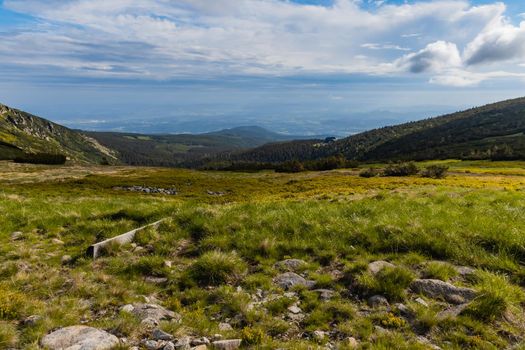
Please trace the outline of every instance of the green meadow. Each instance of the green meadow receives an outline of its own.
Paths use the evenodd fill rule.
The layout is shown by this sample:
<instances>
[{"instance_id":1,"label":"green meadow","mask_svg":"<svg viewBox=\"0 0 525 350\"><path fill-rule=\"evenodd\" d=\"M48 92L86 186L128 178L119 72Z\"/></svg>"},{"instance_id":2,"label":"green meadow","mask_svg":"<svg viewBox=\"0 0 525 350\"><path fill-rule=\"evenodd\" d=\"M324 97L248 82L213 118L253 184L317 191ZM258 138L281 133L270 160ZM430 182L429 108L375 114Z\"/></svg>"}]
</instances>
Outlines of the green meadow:
<instances>
[{"instance_id":1,"label":"green meadow","mask_svg":"<svg viewBox=\"0 0 525 350\"><path fill-rule=\"evenodd\" d=\"M41 338L56 328L81 324L100 328L127 340L121 347L140 346L152 331L121 307L149 300L181 315L177 319L162 322L158 327L175 336L239 338L246 349L437 349L525 349L525 162L441 161L451 168L446 179L433 179L416 176L363 178L358 169L282 174L271 172L205 172L175 169L122 167L38 166L0 162L0 348L38 349ZM430 296L411 287L416 279L438 280L475 291L474 299L456 303L444 297ZM132 244L108 247L96 261L84 254L89 245L163 218L160 226L139 232ZM288 259L299 259L304 262L294 272L314 283L316 287L295 286L285 292L275 281L283 271L276 263ZM115 188L137 186L178 189L177 195L148 194ZM382 260L392 264L373 274L368 264ZM330 290L330 298L323 298L318 290ZM380 295L383 301L376 305L369 299ZM302 311L291 316L290 307L295 305ZM27 322L28 316L39 316L35 322ZM421 168L437 162L418 163ZM227 322L232 328L219 327Z\"/></svg>"}]
</instances>

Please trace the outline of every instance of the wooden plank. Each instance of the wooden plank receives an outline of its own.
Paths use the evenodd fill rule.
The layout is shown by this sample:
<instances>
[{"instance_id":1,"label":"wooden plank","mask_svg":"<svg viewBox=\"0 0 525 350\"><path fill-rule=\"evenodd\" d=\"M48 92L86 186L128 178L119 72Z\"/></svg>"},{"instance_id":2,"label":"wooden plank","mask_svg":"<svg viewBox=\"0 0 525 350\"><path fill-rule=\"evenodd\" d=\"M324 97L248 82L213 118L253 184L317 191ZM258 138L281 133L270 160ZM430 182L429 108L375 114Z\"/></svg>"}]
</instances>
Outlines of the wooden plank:
<instances>
[{"instance_id":1,"label":"wooden plank","mask_svg":"<svg viewBox=\"0 0 525 350\"><path fill-rule=\"evenodd\" d=\"M92 245L88 247L86 254L96 259L100 254L103 248L111 244L123 245L131 242L134 240L136 233L150 227L159 227L157 226L166 219L162 219L155 222L133 230L125 233Z\"/></svg>"}]
</instances>

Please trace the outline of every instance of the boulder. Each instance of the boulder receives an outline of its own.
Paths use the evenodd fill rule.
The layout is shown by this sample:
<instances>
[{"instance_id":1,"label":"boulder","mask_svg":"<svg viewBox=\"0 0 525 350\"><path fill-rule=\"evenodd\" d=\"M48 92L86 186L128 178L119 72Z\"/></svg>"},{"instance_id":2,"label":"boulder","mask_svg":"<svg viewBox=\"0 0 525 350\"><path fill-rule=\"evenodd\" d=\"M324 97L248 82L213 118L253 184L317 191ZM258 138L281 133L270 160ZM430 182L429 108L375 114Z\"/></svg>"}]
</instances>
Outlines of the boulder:
<instances>
[{"instance_id":1,"label":"boulder","mask_svg":"<svg viewBox=\"0 0 525 350\"><path fill-rule=\"evenodd\" d=\"M286 272L275 277L274 282L282 288L286 290L290 289L296 286L304 286L310 288L316 285L314 281L307 280L301 276L293 272Z\"/></svg>"},{"instance_id":2,"label":"boulder","mask_svg":"<svg viewBox=\"0 0 525 350\"><path fill-rule=\"evenodd\" d=\"M152 338L155 340L166 340L168 341L173 339L173 336L170 334L161 330L162 329L155 329L152 333Z\"/></svg>"},{"instance_id":3,"label":"boulder","mask_svg":"<svg viewBox=\"0 0 525 350\"><path fill-rule=\"evenodd\" d=\"M280 270L287 271L292 271L294 272L300 269L301 267L306 266L307 263L303 260L299 259L285 259L287 260L280 261L276 263L275 263L274 267Z\"/></svg>"},{"instance_id":4,"label":"boulder","mask_svg":"<svg viewBox=\"0 0 525 350\"><path fill-rule=\"evenodd\" d=\"M214 349L223 350L234 350L240 348L242 341L241 339L232 339L228 340L224 340L214 341L212 345Z\"/></svg>"},{"instance_id":5,"label":"boulder","mask_svg":"<svg viewBox=\"0 0 525 350\"><path fill-rule=\"evenodd\" d=\"M425 295L428 297L436 299L443 299L452 304L461 304L471 300L476 296L476 292L472 289L469 288L457 287L449 283L434 279L416 279L410 284L410 289L416 293L420 293Z\"/></svg>"},{"instance_id":6,"label":"boulder","mask_svg":"<svg viewBox=\"0 0 525 350\"><path fill-rule=\"evenodd\" d=\"M386 267L393 268L396 266L386 261L380 261L382 260L379 261L375 261L368 264L368 270L372 275L376 275L377 274L383 269Z\"/></svg>"},{"instance_id":7,"label":"boulder","mask_svg":"<svg viewBox=\"0 0 525 350\"><path fill-rule=\"evenodd\" d=\"M388 307L389 305L388 300L384 297L380 295L375 295L371 297L367 300L369 306L374 307Z\"/></svg>"},{"instance_id":8,"label":"boulder","mask_svg":"<svg viewBox=\"0 0 525 350\"><path fill-rule=\"evenodd\" d=\"M156 304L149 304L137 303L132 305L134 307L130 312L143 321L147 319L154 320L158 322L164 320L180 319L180 315L179 315Z\"/></svg>"},{"instance_id":9,"label":"boulder","mask_svg":"<svg viewBox=\"0 0 525 350\"><path fill-rule=\"evenodd\" d=\"M229 323L221 322L218 327L220 331L232 331L233 329L233 328Z\"/></svg>"},{"instance_id":10,"label":"boulder","mask_svg":"<svg viewBox=\"0 0 525 350\"><path fill-rule=\"evenodd\" d=\"M78 350L109 350L119 345L119 339L115 336L102 330L85 326L72 326L59 329L47 335L42 339L41 344L43 347L52 350Z\"/></svg>"}]
</instances>

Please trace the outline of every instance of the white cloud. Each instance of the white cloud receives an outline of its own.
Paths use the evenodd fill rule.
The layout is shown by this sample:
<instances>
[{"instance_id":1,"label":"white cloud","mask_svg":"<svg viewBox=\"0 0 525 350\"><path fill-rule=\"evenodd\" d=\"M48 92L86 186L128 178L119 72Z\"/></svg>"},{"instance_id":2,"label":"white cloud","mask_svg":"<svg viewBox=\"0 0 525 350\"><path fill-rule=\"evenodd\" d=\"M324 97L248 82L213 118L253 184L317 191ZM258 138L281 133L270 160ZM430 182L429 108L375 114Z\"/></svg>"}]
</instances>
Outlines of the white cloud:
<instances>
[{"instance_id":1,"label":"white cloud","mask_svg":"<svg viewBox=\"0 0 525 350\"><path fill-rule=\"evenodd\" d=\"M469 79L468 74L476 74L475 67L467 72L462 67L514 59L525 59L524 29L508 23L504 16L506 6L500 2L475 7L466 0L444 0L422 1L397 5L375 1L378 6L367 11L356 0L336 0L331 7L305 5L279 0L57 0L4 0L3 7L40 18L33 27L0 32L0 61L19 67L43 71L51 68L65 75L103 77L135 77L149 79L169 79L187 76L209 77L240 74L257 75L281 75L349 73L402 75L415 73L433 75L432 82L460 85L492 78L489 74ZM398 51L407 51L413 46L415 51L404 55ZM460 69L467 73L458 76Z\"/></svg>"}]
</instances>

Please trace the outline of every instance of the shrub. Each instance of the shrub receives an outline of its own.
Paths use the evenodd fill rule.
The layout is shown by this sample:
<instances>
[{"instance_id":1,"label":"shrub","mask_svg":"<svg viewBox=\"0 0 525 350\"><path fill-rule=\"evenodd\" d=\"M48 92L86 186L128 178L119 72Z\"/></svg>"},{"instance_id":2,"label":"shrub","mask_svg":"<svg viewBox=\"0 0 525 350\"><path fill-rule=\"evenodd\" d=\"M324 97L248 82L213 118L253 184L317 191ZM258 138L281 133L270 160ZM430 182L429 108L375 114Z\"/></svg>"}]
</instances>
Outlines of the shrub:
<instances>
[{"instance_id":1,"label":"shrub","mask_svg":"<svg viewBox=\"0 0 525 350\"><path fill-rule=\"evenodd\" d=\"M392 313L385 313L377 316L376 320L379 324L381 326L387 328L402 328L406 326L407 324L405 320L397 316Z\"/></svg>"},{"instance_id":2,"label":"shrub","mask_svg":"<svg viewBox=\"0 0 525 350\"><path fill-rule=\"evenodd\" d=\"M301 172L305 170L304 166L301 162L294 160L292 161L288 161L280 164L276 166L275 171L281 173L296 173Z\"/></svg>"},{"instance_id":3,"label":"shrub","mask_svg":"<svg viewBox=\"0 0 525 350\"><path fill-rule=\"evenodd\" d=\"M191 278L200 285L218 285L230 282L232 282L240 277L246 271L246 264L240 259L236 253L225 253L218 251L206 252L194 262L190 267L188 272Z\"/></svg>"},{"instance_id":4,"label":"shrub","mask_svg":"<svg viewBox=\"0 0 525 350\"><path fill-rule=\"evenodd\" d=\"M12 323L4 322L0 321L0 349L6 349L10 348L15 347L18 340L18 338L16 329L15 325L11 324Z\"/></svg>"},{"instance_id":5,"label":"shrub","mask_svg":"<svg viewBox=\"0 0 525 350\"><path fill-rule=\"evenodd\" d=\"M242 330L241 337L244 345L256 345L261 344L265 336L265 334L261 329L257 328L246 327Z\"/></svg>"},{"instance_id":6,"label":"shrub","mask_svg":"<svg viewBox=\"0 0 525 350\"><path fill-rule=\"evenodd\" d=\"M479 292L479 296L475 298L463 312L463 314L468 315L480 320L487 321L491 321L499 318L510 308L521 311L520 305L525 299L525 294L519 287L511 284L506 276L485 271L478 271L475 277L478 281L477 288Z\"/></svg>"},{"instance_id":7,"label":"shrub","mask_svg":"<svg viewBox=\"0 0 525 350\"><path fill-rule=\"evenodd\" d=\"M354 318L356 310L352 304L339 301L331 301L322 304L309 315L305 322L308 330L325 329L329 329L330 324L334 323L337 324Z\"/></svg>"},{"instance_id":8,"label":"shrub","mask_svg":"<svg viewBox=\"0 0 525 350\"><path fill-rule=\"evenodd\" d=\"M359 174L360 177L366 178L370 178L378 176L380 173L377 169L371 168L367 168L369 169L362 170Z\"/></svg>"},{"instance_id":9,"label":"shrub","mask_svg":"<svg viewBox=\"0 0 525 350\"><path fill-rule=\"evenodd\" d=\"M415 175L419 173L419 169L418 168L414 162L404 162L406 163L391 164L386 167L383 171L383 176L406 176Z\"/></svg>"},{"instance_id":10,"label":"shrub","mask_svg":"<svg viewBox=\"0 0 525 350\"><path fill-rule=\"evenodd\" d=\"M392 268L386 267L379 272L376 276L372 276L368 271L358 277L357 282L358 286L363 289L363 292L369 295L379 294L384 296L391 300L400 300L404 298L406 289L414 278L414 274L410 271L401 267L396 267Z\"/></svg>"},{"instance_id":11,"label":"shrub","mask_svg":"<svg viewBox=\"0 0 525 350\"><path fill-rule=\"evenodd\" d=\"M27 305L27 301L24 295L18 292L9 291L4 289L0 285L0 319L6 320L10 320L19 319L23 315L25 306Z\"/></svg>"},{"instance_id":12,"label":"shrub","mask_svg":"<svg viewBox=\"0 0 525 350\"><path fill-rule=\"evenodd\" d=\"M25 154L19 157L16 157L14 160L15 163L24 163L36 164L59 165L64 165L67 159L66 155L59 154L37 153L35 154Z\"/></svg>"},{"instance_id":13,"label":"shrub","mask_svg":"<svg viewBox=\"0 0 525 350\"><path fill-rule=\"evenodd\" d=\"M444 262L439 262L433 261L435 262L430 262L426 264L423 273L423 278L429 278L438 279L443 281L447 281L451 278L456 276L458 273L456 269L451 264Z\"/></svg>"},{"instance_id":14,"label":"shrub","mask_svg":"<svg viewBox=\"0 0 525 350\"><path fill-rule=\"evenodd\" d=\"M430 165L425 168L425 170L420 174L424 177L432 178L437 179L441 179L446 177L449 168L448 166L440 165Z\"/></svg>"}]
</instances>

